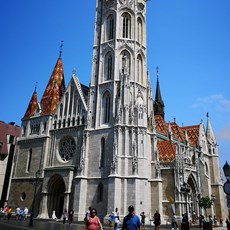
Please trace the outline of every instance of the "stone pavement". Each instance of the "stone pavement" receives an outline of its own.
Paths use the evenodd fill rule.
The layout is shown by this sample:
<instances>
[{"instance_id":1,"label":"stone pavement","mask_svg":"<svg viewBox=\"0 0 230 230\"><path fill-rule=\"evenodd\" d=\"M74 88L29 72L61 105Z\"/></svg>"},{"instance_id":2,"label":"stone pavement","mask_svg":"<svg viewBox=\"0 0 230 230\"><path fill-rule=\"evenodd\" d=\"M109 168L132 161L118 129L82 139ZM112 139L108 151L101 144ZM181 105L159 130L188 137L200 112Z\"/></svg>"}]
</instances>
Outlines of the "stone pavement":
<instances>
[{"instance_id":1,"label":"stone pavement","mask_svg":"<svg viewBox=\"0 0 230 230\"><path fill-rule=\"evenodd\" d=\"M33 227L29 227L29 219L25 220L26 221L21 220L17 220L13 218L9 220L9 221L5 219L0 219L0 230L18 230L23 229L28 230L26 229L43 230L82 230L83 224L83 222L75 222L70 226L69 227L68 223L64 225L63 226L62 221L56 221L48 219L47 220L35 219L34 218ZM171 226L169 225L164 225L160 227L160 230L171 230ZM190 230L203 230L197 226L192 226L191 225ZM224 227L214 227L213 230L225 230L228 228ZM154 230L154 226L147 226L146 225L145 230ZM103 224L103 229L110 230L108 224Z\"/></svg>"}]
</instances>

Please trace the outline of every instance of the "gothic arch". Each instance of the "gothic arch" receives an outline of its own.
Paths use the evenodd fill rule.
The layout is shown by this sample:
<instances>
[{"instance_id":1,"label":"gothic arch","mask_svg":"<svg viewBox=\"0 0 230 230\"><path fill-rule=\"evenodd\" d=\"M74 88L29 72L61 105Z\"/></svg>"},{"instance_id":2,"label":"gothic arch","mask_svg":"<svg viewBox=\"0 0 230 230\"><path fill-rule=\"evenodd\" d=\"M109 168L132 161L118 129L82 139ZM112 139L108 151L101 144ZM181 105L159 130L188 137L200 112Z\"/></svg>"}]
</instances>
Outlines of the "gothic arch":
<instances>
[{"instance_id":1,"label":"gothic arch","mask_svg":"<svg viewBox=\"0 0 230 230\"><path fill-rule=\"evenodd\" d=\"M111 122L111 111L110 111L112 107L112 101L111 94L107 89L103 94L102 99L102 103L101 107L102 113L102 124L107 124Z\"/></svg>"},{"instance_id":2,"label":"gothic arch","mask_svg":"<svg viewBox=\"0 0 230 230\"><path fill-rule=\"evenodd\" d=\"M113 79L114 67L114 56L112 52L110 51L109 51L105 54L104 58L105 62L104 63L104 81L108 80L112 80Z\"/></svg>"},{"instance_id":3,"label":"gothic arch","mask_svg":"<svg viewBox=\"0 0 230 230\"><path fill-rule=\"evenodd\" d=\"M48 198L47 202L48 212L49 217L51 218L53 210L55 210L57 218L61 218L63 210L64 202L64 197L66 188L65 183L61 175L57 174L54 174L49 180L47 185L48 191Z\"/></svg>"}]
</instances>

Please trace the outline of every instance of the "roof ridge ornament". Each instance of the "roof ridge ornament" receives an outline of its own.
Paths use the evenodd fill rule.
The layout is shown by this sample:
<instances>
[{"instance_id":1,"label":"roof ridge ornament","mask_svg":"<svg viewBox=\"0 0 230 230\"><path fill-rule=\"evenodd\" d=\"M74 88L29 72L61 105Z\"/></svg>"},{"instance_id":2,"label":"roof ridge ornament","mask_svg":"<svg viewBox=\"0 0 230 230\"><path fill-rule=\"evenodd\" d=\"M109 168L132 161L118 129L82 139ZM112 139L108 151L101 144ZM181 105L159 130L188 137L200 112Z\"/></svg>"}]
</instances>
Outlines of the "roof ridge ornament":
<instances>
[{"instance_id":1,"label":"roof ridge ornament","mask_svg":"<svg viewBox=\"0 0 230 230\"><path fill-rule=\"evenodd\" d=\"M64 45L63 46L64 41L62 40L61 42L59 54L59 58L61 58L62 52L62 48Z\"/></svg>"}]
</instances>

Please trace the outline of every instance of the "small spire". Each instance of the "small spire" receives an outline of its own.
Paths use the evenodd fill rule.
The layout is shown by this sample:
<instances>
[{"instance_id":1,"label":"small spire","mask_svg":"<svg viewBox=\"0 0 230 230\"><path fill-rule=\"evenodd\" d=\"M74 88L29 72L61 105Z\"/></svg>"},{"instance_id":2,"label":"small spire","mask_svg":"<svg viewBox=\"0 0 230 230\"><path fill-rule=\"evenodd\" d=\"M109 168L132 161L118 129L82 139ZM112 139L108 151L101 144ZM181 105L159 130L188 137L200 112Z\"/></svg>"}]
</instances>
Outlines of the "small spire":
<instances>
[{"instance_id":1,"label":"small spire","mask_svg":"<svg viewBox=\"0 0 230 230\"><path fill-rule=\"evenodd\" d=\"M159 76L159 67L157 65L156 70L156 75L158 79Z\"/></svg>"},{"instance_id":2,"label":"small spire","mask_svg":"<svg viewBox=\"0 0 230 230\"><path fill-rule=\"evenodd\" d=\"M64 45L63 46L64 41L62 40L61 42L59 54L59 58L61 58L62 52L62 48Z\"/></svg>"},{"instance_id":3,"label":"small spire","mask_svg":"<svg viewBox=\"0 0 230 230\"><path fill-rule=\"evenodd\" d=\"M74 75L75 77L76 73L76 70L75 67L72 71L72 75Z\"/></svg>"},{"instance_id":4,"label":"small spire","mask_svg":"<svg viewBox=\"0 0 230 230\"><path fill-rule=\"evenodd\" d=\"M176 118L174 116L173 120L174 118L174 123L176 123Z\"/></svg>"},{"instance_id":5,"label":"small spire","mask_svg":"<svg viewBox=\"0 0 230 230\"><path fill-rule=\"evenodd\" d=\"M209 112L207 112L206 117L209 118Z\"/></svg>"},{"instance_id":6,"label":"small spire","mask_svg":"<svg viewBox=\"0 0 230 230\"><path fill-rule=\"evenodd\" d=\"M34 92L36 93L37 85L38 82L35 83L35 88Z\"/></svg>"}]
</instances>

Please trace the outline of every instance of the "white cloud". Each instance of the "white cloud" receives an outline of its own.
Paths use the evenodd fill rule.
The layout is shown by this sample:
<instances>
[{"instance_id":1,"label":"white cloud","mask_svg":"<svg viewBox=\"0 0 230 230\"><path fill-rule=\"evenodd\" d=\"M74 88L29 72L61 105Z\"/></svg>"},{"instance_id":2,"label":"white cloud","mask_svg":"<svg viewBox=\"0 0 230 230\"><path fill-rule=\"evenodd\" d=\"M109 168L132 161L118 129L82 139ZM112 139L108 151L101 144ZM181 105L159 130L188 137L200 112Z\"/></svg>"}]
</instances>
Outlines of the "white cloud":
<instances>
[{"instance_id":1,"label":"white cloud","mask_svg":"<svg viewBox=\"0 0 230 230\"><path fill-rule=\"evenodd\" d=\"M222 140L230 140L230 123L229 123L225 126L227 127L225 127L220 131L216 134L217 139Z\"/></svg>"},{"instance_id":2,"label":"white cloud","mask_svg":"<svg viewBox=\"0 0 230 230\"><path fill-rule=\"evenodd\" d=\"M201 98L197 98L196 102L191 106L194 108L205 108L205 109L211 106L216 110L222 112L230 112L230 100L226 99L222 94L213 94L215 95L210 95L206 97Z\"/></svg>"}]
</instances>

